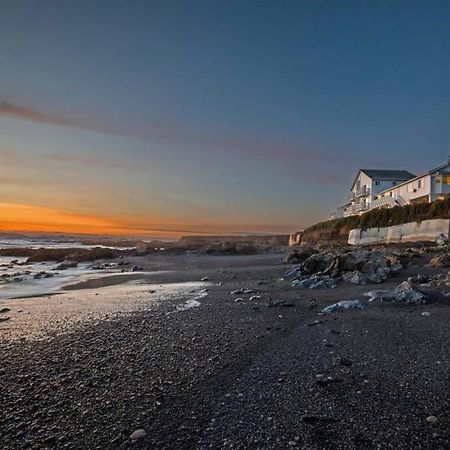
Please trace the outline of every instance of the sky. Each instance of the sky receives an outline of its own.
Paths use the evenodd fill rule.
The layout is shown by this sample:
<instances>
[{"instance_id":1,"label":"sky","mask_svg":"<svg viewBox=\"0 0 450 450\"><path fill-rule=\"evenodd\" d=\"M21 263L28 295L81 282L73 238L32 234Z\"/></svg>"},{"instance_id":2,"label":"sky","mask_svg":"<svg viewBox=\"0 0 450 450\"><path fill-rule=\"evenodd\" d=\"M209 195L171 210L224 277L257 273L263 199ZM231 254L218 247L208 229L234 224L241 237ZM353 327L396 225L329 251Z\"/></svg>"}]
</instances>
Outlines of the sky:
<instances>
[{"instance_id":1,"label":"sky","mask_svg":"<svg viewBox=\"0 0 450 450\"><path fill-rule=\"evenodd\" d=\"M66 0L0 0L0 230L52 231L155 236L176 236L195 233L290 233L328 217L329 212L343 201L358 168L395 168L420 173L444 162L450 153L450 3L446 1L354 1L336 0L284 1Z\"/></svg>"}]
</instances>

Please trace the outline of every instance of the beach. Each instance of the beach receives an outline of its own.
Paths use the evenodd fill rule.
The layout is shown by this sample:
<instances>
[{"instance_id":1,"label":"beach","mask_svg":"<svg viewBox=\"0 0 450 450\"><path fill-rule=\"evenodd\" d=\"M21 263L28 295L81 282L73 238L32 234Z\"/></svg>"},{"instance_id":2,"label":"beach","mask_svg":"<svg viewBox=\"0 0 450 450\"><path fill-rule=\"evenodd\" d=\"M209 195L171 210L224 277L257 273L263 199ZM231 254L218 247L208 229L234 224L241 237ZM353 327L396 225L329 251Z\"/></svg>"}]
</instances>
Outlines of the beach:
<instances>
[{"instance_id":1,"label":"beach","mask_svg":"<svg viewBox=\"0 0 450 450\"><path fill-rule=\"evenodd\" d=\"M41 315L37 299L4 301L11 319L0 324L1 448L205 448L404 449L448 449L450 438L448 377L449 367L450 307L447 297L434 295L428 304L368 303L364 294L374 286L340 284L334 289L293 289L281 253L250 256L176 255L149 255L132 260L143 267L142 273L124 275L132 278L124 284L117 274L106 277L105 288L87 281L65 292L43 298L51 314L36 327L31 324ZM447 273L445 269L423 269L431 255L423 254L381 286L385 289L393 287L419 271ZM360 310L340 310L332 314L319 314L322 309L339 300L359 298L367 307ZM54 306L69 296L87 300L68 315ZM6 331L26 309L34 319L22 322L22 333ZM56 328L49 324L57 319L61 322ZM113 301L125 293L123 303Z\"/></svg>"}]
</instances>

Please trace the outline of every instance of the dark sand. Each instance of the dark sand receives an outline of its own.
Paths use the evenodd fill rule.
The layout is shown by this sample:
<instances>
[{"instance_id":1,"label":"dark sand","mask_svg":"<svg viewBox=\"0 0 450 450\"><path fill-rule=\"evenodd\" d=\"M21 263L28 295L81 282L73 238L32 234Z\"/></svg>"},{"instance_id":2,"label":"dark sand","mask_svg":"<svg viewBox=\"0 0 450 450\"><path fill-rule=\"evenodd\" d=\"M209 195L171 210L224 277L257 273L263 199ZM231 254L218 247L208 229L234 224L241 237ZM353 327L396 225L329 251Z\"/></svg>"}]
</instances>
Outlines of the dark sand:
<instances>
[{"instance_id":1,"label":"dark sand","mask_svg":"<svg viewBox=\"0 0 450 450\"><path fill-rule=\"evenodd\" d=\"M450 449L450 345L450 306L447 298L434 292L429 305L370 304L365 310L345 311L326 316L318 314L321 308L338 300L357 298L367 300L362 294L372 289L395 286L420 269L426 262L427 256L415 259L416 266L405 270L383 285L355 286L344 284L333 290L315 291L291 288L288 280L282 280L287 267L280 265L281 255L241 257L185 256L140 258L135 261L148 269L167 271L153 276L142 274L138 276L152 284L197 281L208 275L210 291L195 308L178 311L176 307L185 303L187 296L171 297L169 301L149 302L144 309L93 322L87 321L43 341L3 340L0 350L0 449L40 448L100 449L131 448L205 448L399 449ZM244 302L236 302L230 291L242 287L258 289L261 298L250 301L250 295L242 295ZM147 432L146 437L133 444L129 434L141 428ZM295 307L267 307L270 301L289 300ZM433 424L426 421L427 416L436 416L437 422ZM118 281L112 276L106 283L111 285ZM431 312L429 317L421 316L424 311Z\"/></svg>"}]
</instances>

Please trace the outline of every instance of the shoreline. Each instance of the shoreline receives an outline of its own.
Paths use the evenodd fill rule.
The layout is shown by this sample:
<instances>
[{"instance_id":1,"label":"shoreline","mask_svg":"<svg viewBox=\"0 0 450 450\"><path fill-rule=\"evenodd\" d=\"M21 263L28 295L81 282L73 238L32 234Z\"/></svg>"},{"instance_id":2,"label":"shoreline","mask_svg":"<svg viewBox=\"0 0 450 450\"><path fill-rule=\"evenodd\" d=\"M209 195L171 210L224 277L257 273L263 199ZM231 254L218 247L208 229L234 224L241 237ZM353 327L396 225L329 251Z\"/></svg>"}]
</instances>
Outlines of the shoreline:
<instances>
[{"instance_id":1,"label":"shoreline","mask_svg":"<svg viewBox=\"0 0 450 450\"><path fill-rule=\"evenodd\" d=\"M0 381L4 394L0 399L1 425L0 445L5 448L161 448L205 449L209 448L398 449L445 449L450 441L448 377L450 354L450 303L446 297L435 295L430 304L412 305L388 303L370 304L363 294L372 289L394 287L423 268L432 255L425 254L412 259L412 264L382 284L365 286L342 284L334 289L314 290L293 288L285 275L289 266L279 264L282 255L242 257L149 257L145 269L157 267L168 272L158 275L157 283L193 280L203 285L190 291L209 290L194 308L177 310L188 301L190 292L152 306L83 325L41 341L14 341L0 347ZM321 315L320 310L338 300L359 298L367 308ZM144 429L148 435L133 444L129 437L137 429ZM230 292L239 289L255 290L255 294L240 294L242 301ZM99 289L99 295L122 286L118 285ZM89 289L64 293L85 296ZM430 273L446 273L448 269L430 269ZM426 422L429 415L438 418L436 423ZM199 281L208 276L206 285Z\"/></svg>"}]
</instances>

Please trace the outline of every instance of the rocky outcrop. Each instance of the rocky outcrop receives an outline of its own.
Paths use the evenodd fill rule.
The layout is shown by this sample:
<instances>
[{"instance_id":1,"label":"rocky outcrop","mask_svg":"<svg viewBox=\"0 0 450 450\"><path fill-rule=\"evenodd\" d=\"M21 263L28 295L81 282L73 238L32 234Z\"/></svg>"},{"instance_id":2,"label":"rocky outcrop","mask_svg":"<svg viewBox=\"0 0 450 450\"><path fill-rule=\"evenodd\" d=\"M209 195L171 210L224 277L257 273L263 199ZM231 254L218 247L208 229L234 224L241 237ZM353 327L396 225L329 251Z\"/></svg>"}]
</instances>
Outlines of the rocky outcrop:
<instances>
[{"instance_id":1,"label":"rocky outcrop","mask_svg":"<svg viewBox=\"0 0 450 450\"><path fill-rule=\"evenodd\" d=\"M401 260L395 255L383 250L358 250L350 251L342 249L322 252L314 251L310 247L305 247L303 252L299 251L289 253L287 260L300 261L288 271L287 276L293 277L292 286L311 289L330 288L336 287L338 283L342 281L354 284L364 285L371 283L381 283L402 269Z\"/></svg>"},{"instance_id":2,"label":"rocky outcrop","mask_svg":"<svg viewBox=\"0 0 450 450\"><path fill-rule=\"evenodd\" d=\"M87 261L94 261L100 259L112 259L121 257L125 255L129 255L135 252L132 250L121 250L110 248L96 247L91 249L87 248L41 248L37 249L25 248L18 248L4 249L0 250L0 256L15 256L28 257L27 262L35 262L52 261L61 262L66 261L72 263L77 263Z\"/></svg>"}]
</instances>

